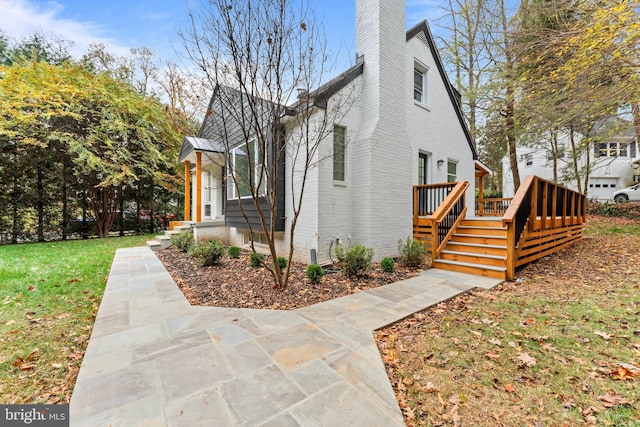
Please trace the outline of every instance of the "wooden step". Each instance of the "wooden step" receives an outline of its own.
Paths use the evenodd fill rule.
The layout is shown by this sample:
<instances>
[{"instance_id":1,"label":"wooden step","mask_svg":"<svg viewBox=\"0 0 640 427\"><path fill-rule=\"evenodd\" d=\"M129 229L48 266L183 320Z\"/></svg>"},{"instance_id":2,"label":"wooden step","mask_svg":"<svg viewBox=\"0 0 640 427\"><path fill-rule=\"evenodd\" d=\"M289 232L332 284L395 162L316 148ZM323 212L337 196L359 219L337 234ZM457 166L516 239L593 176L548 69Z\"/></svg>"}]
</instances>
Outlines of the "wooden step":
<instances>
[{"instance_id":1,"label":"wooden step","mask_svg":"<svg viewBox=\"0 0 640 427\"><path fill-rule=\"evenodd\" d=\"M496 245L487 245L470 243L450 241L446 244L446 249L449 250L463 252L469 252L477 254L498 255L502 256L506 256L506 246Z\"/></svg>"},{"instance_id":2,"label":"wooden step","mask_svg":"<svg viewBox=\"0 0 640 427\"><path fill-rule=\"evenodd\" d=\"M501 267L487 266L471 263L466 263L457 261L440 259L437 259L432 262L432 267L471 274L502 279L506 279L506 267Z\"/></svg>"},{"instance_id":3,"label":"wooden step","mask_svg":"<svg viewBox=\"0 0 640 427\"><path fill-rule=\"evenodd\" d=\"M502 236L481 235L471 234L454 233L451 238L451 242L458 242L478 244L483 245L487 245L506 246L507 242L506 235Z\"/></svg>"},{"instance_id":4,"label":"wooden step","mask_svg":"<svg viewBox=\"0 0 640 427\"><path fill-rule=\"evenodd\" d=\"M446 249L442 251L441 250L439 259L457 261L465 263L476 264L484 266L505 267L506 265L506 256L480 254L476 253L455 251Z\"/></svg>"},{"instance_id":5,"label":"wooden step","mask_svg":"<svg viewBox=\"0 0 640 427\"><path fill-rule=\"evenodd\" d=\"M471 219L463 219L460 225L467 226L489 227L498 228L507 228L502 224L502 219L498 219L492 218L490 219L475 218Z\"/></svg>"},{"instance_id":6,"label":"wooden step","mask_svg":"<svg viewBox=\"0 0 640 427\"><path fill-rule=\"evenodd\" d=\"M506 236L507 231L506 228L491 227L469 226L461 225L456 228L456 233L463 234L483 235L492 236Z\"/></svg>"}]
</instances>

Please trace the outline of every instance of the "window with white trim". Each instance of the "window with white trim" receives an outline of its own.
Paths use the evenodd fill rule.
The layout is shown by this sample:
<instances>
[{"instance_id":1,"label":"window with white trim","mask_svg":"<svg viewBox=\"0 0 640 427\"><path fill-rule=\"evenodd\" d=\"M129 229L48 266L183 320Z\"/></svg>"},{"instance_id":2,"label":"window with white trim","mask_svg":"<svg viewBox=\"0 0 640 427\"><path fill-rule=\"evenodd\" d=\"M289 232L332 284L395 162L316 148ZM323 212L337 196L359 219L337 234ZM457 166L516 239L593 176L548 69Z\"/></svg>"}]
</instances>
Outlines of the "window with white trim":
<instances>
[{"instance_id":1,"label":"window with white trim","mask_svg":"<svg viewBox=\"0 0 640 427\"><path fill-rule=\"evenodd\" d=\"M526 154L525 157L525 164L528 168L529 167L533 165L533 155L531 154Z\"/></svg>"},{"instance_id":2,"label":"window with white trim","mask_svg":"<svg viewBox=\"0 0 640 427\"><path fill-rule=\"evenodd\" d=\"M428 154L424 153L419 153L418 168L418 185L427 184L428 176Z\"/></svg>"},{"instance_id":3,"label":"window with white trim","mask_svg":"<svg viewBox=\"0 0 640 427\"><path fill-rule=\"evenodd\" d=\"M345 157L346 147L346 127L334 125L333 134L333 181L345 181L345 163L346 155Z\"/></svg>"},{"instance_id":4,"label":"window with white trim","mask_svg":"<svg viewBox=\"0 0 640 427\"><path fill-rule=\"evenodd\" d=\"M608 157L635 158L637 154L636 147L636 141L629 142L624 142L594 143L594 157L598 158L601 157Z\"/></svg>"},{"instance_id":5,"label":"window with white trim","mask_svg":"<svg viewBox=\"0 0 640 427\"><path fill-rule=\"evenodd\" d=\"M413 87L413 96L415 101L426 106L429 104L428 93L428 68L421 64L416 61L414 64Z\"/></svg>"},{"instance_id":6,"label":"window with white trim","mask_svg":"<svg viewBox=\"0 0 640 427\"><path fill-rule=\"evenodd\" d=\"M457 162L456 162L452 160L448 160L447 163L447 182L456 182L457 180Z\"/></svg>"},{"instance_id":7,"label":"window with white trim","mask_svg":"<svg viewBox=\"0 0 640 427\"><path fill-rule=\"evenodd\" d=\"M246 144L244 144L234 149L230 153L230 164L228 178L228 199L233 199L249 197L252 195L252 189L257 192L257 195L262 195L266 193L266 180L264 172L264 160L260 150L256 139L252 139Z\"/></svg>"}]
</instances>

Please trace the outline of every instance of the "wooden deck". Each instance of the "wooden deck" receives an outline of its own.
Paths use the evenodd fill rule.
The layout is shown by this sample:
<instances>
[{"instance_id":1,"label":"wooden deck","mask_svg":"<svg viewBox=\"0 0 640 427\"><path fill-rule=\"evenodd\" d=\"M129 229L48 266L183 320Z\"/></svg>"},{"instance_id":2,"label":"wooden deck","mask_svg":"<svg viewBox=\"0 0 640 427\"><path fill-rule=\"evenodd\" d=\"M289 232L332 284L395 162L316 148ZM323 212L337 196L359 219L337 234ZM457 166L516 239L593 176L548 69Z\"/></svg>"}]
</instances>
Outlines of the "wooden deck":
<instances>
[{"instance_id":1,"label":"wooden deck","mask_svg":"<svg viewBox=\"0 0 640 427\"><path fill-rule=\"evenodd\" d=\"M585 219L586 201L584 195L535 176L528 176L508 206L504 203L510 199L484 199L476 201L475 212L478 217L467 217L467 208L464 204L464 195L469 183L454 183L414 186L414 208L413 231L414 238L427 244L432 255L433 267L510 280L514 278L516 268L557 251L581 239Z\"/></svg>"}]
</instances>

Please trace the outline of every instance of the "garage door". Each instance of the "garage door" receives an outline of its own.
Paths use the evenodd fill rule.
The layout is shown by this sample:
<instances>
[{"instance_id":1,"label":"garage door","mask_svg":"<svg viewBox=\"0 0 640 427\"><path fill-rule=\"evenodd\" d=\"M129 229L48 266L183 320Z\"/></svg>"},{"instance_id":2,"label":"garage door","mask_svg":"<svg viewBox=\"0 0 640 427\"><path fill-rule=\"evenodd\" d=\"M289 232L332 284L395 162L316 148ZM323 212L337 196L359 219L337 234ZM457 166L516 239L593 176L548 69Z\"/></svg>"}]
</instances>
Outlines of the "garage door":
<instances>
[{"instance_id":1,"label":"garage door","mask_svg":"<svg viewBox=\"0 0 640 427\"><path fill-rule=\"evenodd\" d=\"M618 189L617 182L617 178L594 178L596 177L590 179L588 195L587 194L588 199L594 199L602 201L610 200L613 193Z\"/></svg>"}]
</instances>

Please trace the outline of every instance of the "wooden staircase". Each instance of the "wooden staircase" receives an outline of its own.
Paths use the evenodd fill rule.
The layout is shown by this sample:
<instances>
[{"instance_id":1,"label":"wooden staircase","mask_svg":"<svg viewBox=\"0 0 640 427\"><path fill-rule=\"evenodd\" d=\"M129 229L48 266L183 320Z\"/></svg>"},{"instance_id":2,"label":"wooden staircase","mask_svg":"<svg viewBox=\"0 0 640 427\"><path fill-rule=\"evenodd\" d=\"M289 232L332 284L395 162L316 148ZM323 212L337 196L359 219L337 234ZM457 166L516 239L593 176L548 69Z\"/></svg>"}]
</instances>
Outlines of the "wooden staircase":
<instances>
[{"instance_id":1,"label":"wooden staircase","mask_svg":"<svg viewBox=\"0 0 640 427\"><path fill-rule=\"evenodd\" d=\"M506 266L507 250L507 228L503 225L502 218L468 218L462 220L439 255L432 263L433 267L495 278L506 279L507 270Z\"/></svg>"}]
</instances>

